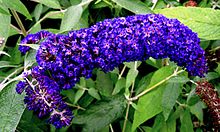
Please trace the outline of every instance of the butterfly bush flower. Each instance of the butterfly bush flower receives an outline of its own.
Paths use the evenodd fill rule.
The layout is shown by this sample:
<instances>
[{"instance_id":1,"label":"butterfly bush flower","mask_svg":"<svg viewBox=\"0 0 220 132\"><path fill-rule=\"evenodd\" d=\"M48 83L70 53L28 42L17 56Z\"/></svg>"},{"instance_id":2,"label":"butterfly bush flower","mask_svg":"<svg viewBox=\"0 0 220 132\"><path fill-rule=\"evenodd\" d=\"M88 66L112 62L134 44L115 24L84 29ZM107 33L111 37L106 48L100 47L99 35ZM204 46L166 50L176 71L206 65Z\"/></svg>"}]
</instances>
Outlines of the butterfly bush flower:
<instances>
[{"instance_id":1,"label":"butterfly bush flower","mask_svg":"<svg viewBox=\"0 0 220 132\"><path fill-rule=\"evenodd\" d=\"M138 61L142 61L152 57L156 59L169 58L180 66L185 67L191 75L203 77L207 70L206 61L203 50L199 45L200 41L196 33L192 32L189 28L180 23L177 19L168 19L162 15L150 14L145 15L138 15L111 19L107 19L88 28L81 29L76 31L71 31L67 34L53 34L48 32L43 35L39 36L44 31L28 36L22 40L22 43L39 42L42 38L46 38L40 42L40 46L36 55L36 60L38 64L38 70L31 70L33 71L31 76L36 80L38 86L31 89L31 85L26 80L18 83L17 88L17 92L20 93L25 90L27 94L25 98L25 102L30 110L38 111L40 116L50 114L49 122L53 124L57 127L61 127L70 124L72 117L71 111L67 109L65 104L61 99L59 91L63 89L70 89L79 81L80 77L90 78L94 68L100 68L105 72L110 71L124 62ZM19 49L24 54L27 50L27 46ZM47 76L42 70L49 72L51 76Z\"/></svg>"},{"instance_id":2,"label":"butterfly bush flower","mask_svg":"<svg viewBox=\"0 0 220 132\"><path fill-rule=\"evenodd\" d=\"M41 42L39 41L51 35L51 33L47 31L41 30L43 31L40 31L35 34L29 34L19 43L22 44L35 44ZM27 53L30 49L30 47L22 45L21 46L20 44L19 49L22 54L26 54L26 51Z\"/></svg>"},{"instance_id":3,"label":"butterfly bush flower","mask_svg":"<svg viewBox=\"0 0 220 132\"><path fill-rule=\"evenodd\" d=\"M21 94L25 90L26 94L24 101L27 106L28 109L34 111L39 115L37 116L42 117L49 116L49 122L54 125L57 127L55 128L61 128L62 126L66 126L70 124L73 117L72 112L62 100L62 96L60 94L60 89L56 82L47 76L44 75L44 71L38 67L35 67L31 69L31 74L25 76L23 81L20 81L17 85L16 89L17 93Z\"/></svg>"},{"instance_id":4,"label":"butterfly bush flower","mask_svg":"<svg viewBox=\"0 0 220 132\"><path fill-rule=\"evenodd\" d=\"M203 77L204 74L207 70L204 52L199 45L200 41L196 33L192 32L189 28L180 23L177 19L168 19L161 15L147 14L149 15L141 15L131 16L124 18L107 19L94 25L89 28L69 32L67 35L52 35L42 42L36 56L38 64L45 69L51 71L52 76L63 89L68 89L74 86L75 83L78 82L80 77L84 77L88 78L92 76L92 71L95 67L100 68L104 71L107 72L112 70L120 64L124 62L147 60L150 56L156 59L166 58L168 57L179 65L185 67L191 75Z\"/></svg>"}]
</instances>

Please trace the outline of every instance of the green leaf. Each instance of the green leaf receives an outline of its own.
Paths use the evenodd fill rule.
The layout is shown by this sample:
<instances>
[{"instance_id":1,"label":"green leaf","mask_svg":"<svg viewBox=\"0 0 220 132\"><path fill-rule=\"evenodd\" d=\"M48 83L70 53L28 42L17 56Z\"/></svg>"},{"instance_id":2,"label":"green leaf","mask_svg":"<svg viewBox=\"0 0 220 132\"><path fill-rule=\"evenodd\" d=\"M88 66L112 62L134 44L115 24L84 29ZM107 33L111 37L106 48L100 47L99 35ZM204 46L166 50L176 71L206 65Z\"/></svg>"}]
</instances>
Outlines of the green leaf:
<instances>
[{"instance_id":1,"label":"green leaf","mask_svg":"<svg viewBox=\"0 0 220 132\"><path fill-rule=\"evenodd\" d=\"M38 44L20 44L18 45L27 46L33 49L38 50L40 45Z\"/></svg>"},{"instance_id":2,"label":"green leaf","mask_svg":"<svg viewBox=\"0 0 220 132\"><path fill-rule=\"evenodd\" d=\"M10 17L10 14L7 8L4 7L4 5L0 4L0 13L5 15L9 15ZM1 2L0 1L0 3L1 3Z\"/></svg>"},{"instance_id":3,"label":"green leaf","mask_svg":"<svg viewBox=\"0 0 220 132\"><path fill-rule=\"evenodd\" d=\"M85 92L85 90L83 89L78 89L75 95L74 102L75 105L81 97L82 97Z\"/></svg>"},{"instance_id":4,"label":"green leaf","mask_svg":"<svg viewBox=\"0 0 220 132\"><path fill-rule=\"evenodd\" d=\"M26 68L32 66L35 62L36 64L36 59L35 58L36 54L36 50L31 50L25 55L24 66Z\"/></svg>"},{"instance_id":5,"label":"green leaf","mask_svg":"<svg viewBox=\"0 0 220 132\"><path fill-rule=\"evenodd\" d=\"M129 70L127 75L126 78L126 90L128 90L131 85L135 80L138 74L138 70L134 68L133 68Z\"/></svg>"},{"instance_id":6,"label":"green leaf","mask_svg":"<svg viewBox=\"0 0 220 132\"><path fill-rule=\"evenodd\" d=\"M218 63L218 67L214 70L220 75L220 63Z\"/></svg>"},{"instance_id":7,"label":"green leaf","mask_svg":"<svg viewBox=\"0 0 220 132\"><path fill-rule=\"evenodd\" d=\"M2 14L0 14L0 24L1 22L0 27L0 38L4 38L5 42L6 42L7 39L9 35L10 27L11 20L11 16ZM2 43L0 46L0 50L1 52L4 48L5 44L4 42L2 46Z\"/></svg>"},{"instance_id":8,"label":"green leaf","mask_svg":"<svg viewBox=\"0 0 220 132\"><path fill-rule=\"evenodd\" d=\"M37 2L38 2L52 8L56 9L60 9L61 7L58 0L37 0Z\"/></svg>"},{"instance_id":9,"label":"green leaf","mask_svg":"<svg viewBox=\"0 0 220 132\"><path fill-rule=\"evenodd\" d=\"M190 110L190 112L196 116L202 123L203 121L203 111L204 105L200 100L199 102L192 106L189 106Z\"/></svg>"},{"instance_id":10,"label":"green leaf","mask_svg":"<svg viewBox=\"0 0 220 132\"><path fill-rule=\"evenodd\" d=\"M12 62L6 61L0 61L0 68L14 67L18 67L18 65L14 65L10 63Z\"/></svg>"},{"instance_id":11,"label":"green leaf","mask_svg":"<svg viewBox=\"0 0 220 132\"><path fill-rule=\"evenodd\" d=\"M181 84L177 82L176 83L174 82L172 83L168 83L165 88L162 99L163 114L166 121L167 120L170 114L171 110L172 110L174 105L175 105L177 99L181 92L181 87L180 89Z\"/></svg>"},{"instance_id":12,"label":"green leaf","mask_svg":"<svg viewBox=\"0 0 220 132\"><path fill-rule=\"evenodd\" d=\"M47 128L48 123L47 125L46 122L47 121L42 121L42 119L40 119L35 115L33 115L33 111L30 111L26 109L23 114L21 118L17 128L15 128L19 131L26 132L41 132L48 131Z\"/></svg>"},{"instance_id":13,"label":"green leaf","mask_svg":"<svg viewBox=\"0 0 220 132\"><path fill-rule=\"evenodd\" d=\"M181 125L180 132L193 132L193 126L190 113L188 109L186 109L180 116Z\"/></svg>"},{"instance_id":14,"label":"green leaf","mask_svg":"<svg viewBox=\"0 0 220 132\"><path fill-rule=\"evenodd\" d=\"M61 32L68 31L72 29L79 21L83 12L83 10L82 6L72 6L66 9L68 10L66 11L62 20L60 28Z\"/></svg>"},{"instance_id":15,"label":"green leaf","mask_svg":"<svg viewBox=\"0 0 220 132\"><path fill-rule=\"evenodd\" d=\"M90 131L92 132L97 131L103 128L122 116L124 111L126 107L126 101L124 97L125 96L114 96L104 101L101 101L91 106L82 113L76 116L72 122L73 124L77 124L81 126L83 125L83 130L81 131L86 132Z\"/></svg>"},{"instance_id":16,"label":"green leaf","mask_svg":"<svg viewBox=\"0 0 220 132\"><path fill-rule=\"evenodd\" d=\"M152 13L152 12L143 2L135 0L111 0L114 2L118 5L136 14L145 14Z\"/></svg>"},{"instance_id":17,"label":"green leaf","mask_svg":"<svg viewBox=\"0 0 220 132\"><path fill-rule=\"evenodd\" d=\"M25 108L23 100L24 98L24 94L20 95L16 93L15 88L17 83L11 83L11 84L4 88L0 93L0 129L1 132L13 132L15 131L18 124L23 113Z\"/></svg>"},{"instance_id":18,"label":"green leaf","mask_svg":"<svg viewBox=\"0 0 220 132\"><path fill-rule=\"evenodd\" d=\"M41 4L37 4L33 13L36 21L38 21L40 17L43 10L43 5Z\"/></svg>"},{"instance_id":19,"label":"green leaf","mask_svg":"<svg viewBox=\"0 0 220 132\"><path fill-rule=\"evenodd\" d=\"M113 91L112 95L116 95L117 94L124 88L125 88L126 81L125 78L121 77L123 78L119 79L115 85L115 87Z\"/></svg>"},{"instance_id":20,"label":"green leaf","mask_svg":"<svg viewBox=\"0 0 220 132\"><path fill-rule=\"evenodd\" d=\"M13 1L9 0L11 1L7 0L2 0L2 3L0 4L4 4L6 7L16 11L24 15L27 19L32 20L32 18L30 14L24 4L19 0L11 0Z\"/></svg>"},{"instance_id":21,"label":"green leaf","mask_svg":"<svg viewBox=\"0 0 220 132\"><path fill-rule=\"evenodd\" d=\"M89 95L90 95L98 100L100 100L101 99L99 93L98 95L98 90L94 88L90 88L88 91Z\"/></svg>"},{"instance_id":22,"label":"green leaf","mask_svg":"<svg viewBox=\"0 0 220 132\"><path fill-rule=\"evenodd\" d=\"M210 40L216 40L220 39L220 10L214 10L210 8L206 8L194 7L190 8L190 7L177 7L173 8L168 8L155 10L156 13L159 13L164 15L167 17L172 18L176 18L182 22L184 24L190 28L195 32L197 32L199 37L203 39Z\"/></svg>"},{"instance_id":23,"label":"green leaf","mask_svg":"<svg viewBox=\"0 0 220 132\"><path fill-rule=\"evenodd\" d=\"M107 74L105 74L105 73L101 71L97 71L96 86L98 90L101 94L101 95L106 96L106 97L111 96L113 89L113 83L112 81L109 73Z\"/></svg>"},{"instance_id":24,"label":"green leaf","mask_svg":"<svg viewBox=\"0 0 220 132\"><path fill-rule=\"evenodd\" d=\"M133 123L132 130L133 131L141 124L162 111L162 106L161 106L163 91L165 86L164 85L160 85L160 86L150 92L151 93L146 94L143 96L138 100L137 109L134 114L134 119ZM163 80L172 74L174 70L174 67L168 66L164 67L163 67L155 72L148 87L149 88L153 86L159 82Z\"/></svg>"}]
</instances>

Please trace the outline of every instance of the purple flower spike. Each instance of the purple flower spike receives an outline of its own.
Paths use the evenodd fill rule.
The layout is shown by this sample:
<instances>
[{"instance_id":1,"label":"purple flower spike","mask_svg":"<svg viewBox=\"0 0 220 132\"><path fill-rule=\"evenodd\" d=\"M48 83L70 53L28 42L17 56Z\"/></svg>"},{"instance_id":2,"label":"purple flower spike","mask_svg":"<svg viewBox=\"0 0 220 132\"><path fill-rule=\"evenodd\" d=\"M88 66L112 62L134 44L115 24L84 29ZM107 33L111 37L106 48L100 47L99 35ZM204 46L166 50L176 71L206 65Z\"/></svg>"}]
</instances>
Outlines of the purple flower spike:
<instances>
[{"instance_id":1,"label":"purple flower spike","mask_svg":"<svg viewBox=\"0 0 220 132\"><path fill-rule=\"evenodd\" d=\"M53 34L47 31L41 30L43 31L40 31L34 34L29 34L19 43L24 44L36 44L38 43L43 39ZM30 50L30 47L26 46L24 46L20 45L19 48L20 51L23 55Z\"/></svg>"}]
</instances>

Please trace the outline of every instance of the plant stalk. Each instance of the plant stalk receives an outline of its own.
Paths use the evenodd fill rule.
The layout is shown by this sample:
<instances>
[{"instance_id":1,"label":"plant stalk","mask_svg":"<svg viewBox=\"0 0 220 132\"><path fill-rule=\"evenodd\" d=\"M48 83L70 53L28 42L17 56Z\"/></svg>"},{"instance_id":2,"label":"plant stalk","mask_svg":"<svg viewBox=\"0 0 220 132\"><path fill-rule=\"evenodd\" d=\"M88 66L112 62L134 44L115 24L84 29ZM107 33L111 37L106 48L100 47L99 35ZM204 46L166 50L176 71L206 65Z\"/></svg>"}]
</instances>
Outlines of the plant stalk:
<instances>
[{"instance_id":1,"label":"plant stalk","mask_svg":"<svg viewBox=\"0 0 220 132\"><path fill-rule=\"evenodd\" d=\"M27 33L20 18L15 10L11 10L12 14L14 17L21 30L23 35L26 36L27 34Z\"/></svg>"}]
</instances>

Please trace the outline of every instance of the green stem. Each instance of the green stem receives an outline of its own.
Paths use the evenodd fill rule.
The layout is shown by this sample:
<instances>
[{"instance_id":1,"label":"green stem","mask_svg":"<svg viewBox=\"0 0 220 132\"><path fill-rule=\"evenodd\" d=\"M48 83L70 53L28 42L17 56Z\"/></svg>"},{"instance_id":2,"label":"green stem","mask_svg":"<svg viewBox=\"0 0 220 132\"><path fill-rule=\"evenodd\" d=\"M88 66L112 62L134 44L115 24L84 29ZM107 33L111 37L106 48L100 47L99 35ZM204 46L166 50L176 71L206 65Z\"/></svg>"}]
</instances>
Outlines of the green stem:
<instances>
[{"instance_id":1,"label":"green stem","mask_svg":"<svg viewBox=\"0 0 220 132\"><path fill-rule=\"evenodd\" d=\"M120 74L119 75L118 80L120 80L126 68L126 66L125 64Z\"/></svg>"},{"instance_id":2,"label":"green stem","mask_svg":"<svg viewBox=\"0 0 220 132\"><path fill-rule=\"evenodd\" d=\"M69 106L74 107L81 110L85 111L86 109L81 107L77 105L74 105L70 103L64 102Z\"/></svg>"},{"instance_id":3,"label":"green stem","mask_svg":"<svg viewBox=\"0 0 220 132\"><path fill-rule=\"evenodd\" d=\"M27 34L27 33L22 23L20 18L15 10L11 10L12 14L14 17L21 30L23 35L26 36Z\"/></svg>"},{"instance_id":4,"label":"green stem","mask_svg":"<svg viewBox=\"0 0 220 132\"><path fill-rule=\"evenodd\" d=\"M129 112L130 106L132 102L129 100L128 100L126 112L125 119L123 126L122 132L125 132L128 119ZM134 88L135 81L132 82L132 87L130 93L129 98L131 98ZM137 69L137 61L135 61L134 69Z\"/></svg>"},{"instance_id":5,"label":"green stem","mask_svg":"<svg viewBox=\"0 0 220 132\"><path fill-rule=\"evenodd\" d=\"M24 67L21 67L17 69L9 75L1 82L0 87L0 91L4 90L2 89L4 88L9 84L14 81L18 80L22 77L20 76L18 76L10 80L9 79L13 76L17 74L22 71Z\"/></svg>"},{"instance_id":6,"label":"green stem","mask_svg":"<svg viewBox=\"0 0 220 132\"><path fill-rule=\"evenodd\" d=\"M142 96L156 88L158 88L156 87L162 84L171 78L183 72L184 72L184 70L176 71L175 69L174 73L163 80L162 80L151 87L145 90L136 96L129 99L131 101L137 100L138 99Z\"/></svg>"},{"instance_id":7,"label":"green stem","mask_svg":"<svg viewBox=\"0 0 220 132\"><path fill-rule=\"evenodd\" d=\"M29 32L35 27L47 18L51 16L53 16L57 14L66 12L66 10L60 10L62 11L51 12L53 13L47 14L33 25L28 31Z\"/></svg>"}]
</instances>

